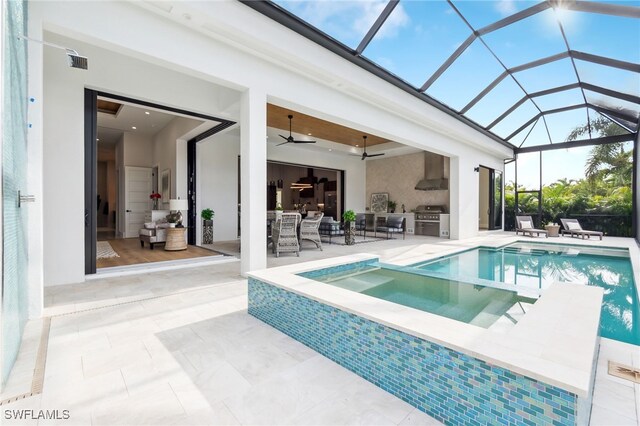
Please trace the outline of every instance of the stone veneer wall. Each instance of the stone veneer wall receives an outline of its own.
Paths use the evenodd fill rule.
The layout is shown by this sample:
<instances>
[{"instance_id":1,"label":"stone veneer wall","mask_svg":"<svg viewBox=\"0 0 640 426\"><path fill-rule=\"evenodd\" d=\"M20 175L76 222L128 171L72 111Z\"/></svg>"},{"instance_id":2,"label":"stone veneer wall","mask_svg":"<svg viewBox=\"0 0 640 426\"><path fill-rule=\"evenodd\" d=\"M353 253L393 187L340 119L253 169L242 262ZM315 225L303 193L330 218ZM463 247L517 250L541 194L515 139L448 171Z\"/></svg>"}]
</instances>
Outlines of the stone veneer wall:
<instances>
[{"instance_id":1,"label":"stone veneer wall","mask_svg":"<svg viewBox=\"0 0 640 426\"><path fill-rule=\"evenodd\" d=\"M449 190L423 191L414 189L419 180L424 178L425 171L424 152L417 153L386 158L372 159L366 161L366 206L370 207L371 193L389 193L389 200L397 202L396 212L401 212L401 205L405 204L407 213L419 205L445 205L448 213L450 207ZM450 178L448 157L445 162L445 177Z\"/></svg>"},{"instance_id":2,"label":"stone veneer wall","mask_svg":"<svg viewBox=\"0 0 640 426\"><path fill-rule=\"evenodd\" d=\"M564 425L576 424L578 401L577 396L564 390L512 372L458 352L282 289L254 278L249 278L249 313L380 387L446 424L467 425L487 424Z\"/></svg>"}]
</instances>

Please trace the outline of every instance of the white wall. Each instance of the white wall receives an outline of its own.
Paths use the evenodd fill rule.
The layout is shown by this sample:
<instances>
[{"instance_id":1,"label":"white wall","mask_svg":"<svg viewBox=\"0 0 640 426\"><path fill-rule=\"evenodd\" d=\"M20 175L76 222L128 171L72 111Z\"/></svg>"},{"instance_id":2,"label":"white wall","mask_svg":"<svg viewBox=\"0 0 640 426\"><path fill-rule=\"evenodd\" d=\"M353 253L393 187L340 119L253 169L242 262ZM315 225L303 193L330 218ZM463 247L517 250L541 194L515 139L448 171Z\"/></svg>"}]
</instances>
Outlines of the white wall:
<instances>
[{"instance_id":1,"label":"white wall","mask_svg":"<svg viewBox=\"0 0 640 426\"><path fill-rule=\"evenodd\" d=\"M85 71L68 68L64 53L56 49L44 50L43 97L47 99L42 110L44 133L41 143L45 160L42 170L43 189L42 194L43 204L47 212L43 220L43 238L44 254L43 265L45 286L84 281L84 88L88 87L143 100L147 100L192 111L215 115L220 113L217 99L220 89L210 83L187 76L79 42L48 34L48 40L65 45L73 44L75 48L90 58L89 70ZM122 162L118 165L121 175L123 165L153 167L154 151L150 140L139 145L125 143L129 140L137 140L137 135L128 131L123 149L118 154ZM176 194L176 176L172 174L172 193ZM171 156L175 165L176 149L175 140ZM65 250L60 250L60 241L65 243ZM62 217L66 226L58 226Z\"/></svg>"},{"instance_id":2,"label":"white wall","mask_svg":"<svg viewBox=\"0 0 640 426\"><path fill-rule=\"evenodd\" d=\"M147 167L153 167L153 162L154 142L150 136L133 132L124 132L123 139L123 156L124 166Z\"/></svg>"},{"instance_id":3,"label":"white wall","mask_svg":"<svg viewBox=\"0 0 640 426\"><path fill-rule=\"evenodd\" d=\"M178 145L178 140L186 134L202 123L202 121L183 117L177 117L173 119L161 130L153 137L152 164L158 166L159 176L168 168L170 171L170 198L175 198L179 195L186 199L186 144L180 148L183 151L180 162L177 161ZM161 208L168 209L168 202ZM180 174L177 168L178 162L180 165Z\"/></svg>"},{"instance_id":4,"label":"white wall","mask_svg":"<svg viewBox=\"0 0 640 426\"><path fill-rule=\"evenodd\" d=\"M216 213L213 219L214 241L225 241L237 239L237 224L238 218L237 211L238 197L237 192L238 178L238 157L240 153L240 141L238 132L215 135L197 144L197 181L196 192L197 196L196 235L196 243L200 245L202 234L202 220L199 212L206 208L211 208Z\"/></svg>"},{"instance_id":5,"label":"white wall","mask_svg":"<svg viewBox=\"0 0 640 426\"><path fill-rule=\"evenodd\" d=\"M35 32L45 29L67 37L45 32L47 41L70 46L89 57L89 71L67 68L65 53L52 49L45 50L42 62L31 56L30 94L47 102L34 108L34 122L38 123L38 112L43 118L43 139L33 141L43 147L43 201L46 212L43 228L45 284L50 285L84 280L83 204L83 88L88 87L194 111L237 118L239 114L234 90L252 90L266 93L269 101L411 146L451 157L451 184L452 238L466 238L477 234L478 176L472 169L480 163L502 171L502 159L512 156L512 152L446 114L355 66L237 2L183 2L170 16L148 2L29 2L31 26ZM358 173L347 172L347 208L363 210L366 204L364 193L365 171ZM294 147L274 153L274 159L296 163L308 156ZM336 165L345 159L334 157L326 161L318 153L318 167L345 168ZM193 18L188 27L170 20L183 21L182 14L187 9ZM64 227L55 226L62 216L69 225ZM66 241L65 250L57 250L61 240ZM227 90L202 80L224 84ZM294 51L295 67L288 66ZM119 22L118 30L114 30L113 22ZM78 40L91 40L92 45Z\"/></svg>"}]
</instances>

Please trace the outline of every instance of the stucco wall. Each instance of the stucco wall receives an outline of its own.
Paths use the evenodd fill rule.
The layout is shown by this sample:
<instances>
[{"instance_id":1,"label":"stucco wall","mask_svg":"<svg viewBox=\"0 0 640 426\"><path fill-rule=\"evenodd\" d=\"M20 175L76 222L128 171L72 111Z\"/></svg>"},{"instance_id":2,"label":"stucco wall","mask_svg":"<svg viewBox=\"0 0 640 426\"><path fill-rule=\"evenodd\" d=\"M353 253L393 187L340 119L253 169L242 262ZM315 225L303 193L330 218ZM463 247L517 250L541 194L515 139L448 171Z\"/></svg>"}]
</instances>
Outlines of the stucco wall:
<instances>
[{"instance_id":1,"label":"stucco wall","mask_svg":"<svg viewBox=\"0 0 640 426\"><path fill-rule=\"evenodd\" d=\"M441 190L427 191L415 190L415 185L425 176L425 164L424 153L411 154L387 158L367 160L366 165L367 174L366 185L366 205L370 207L371 193L389 193L389 200L397 202L396 212L401 212L401 205L404 204L408 213L419 205L445 205L448 212L450 207L449 190ZM449 178L449 160L446 158L444 172L446 178Z\"/></svg>"}]
</instances>

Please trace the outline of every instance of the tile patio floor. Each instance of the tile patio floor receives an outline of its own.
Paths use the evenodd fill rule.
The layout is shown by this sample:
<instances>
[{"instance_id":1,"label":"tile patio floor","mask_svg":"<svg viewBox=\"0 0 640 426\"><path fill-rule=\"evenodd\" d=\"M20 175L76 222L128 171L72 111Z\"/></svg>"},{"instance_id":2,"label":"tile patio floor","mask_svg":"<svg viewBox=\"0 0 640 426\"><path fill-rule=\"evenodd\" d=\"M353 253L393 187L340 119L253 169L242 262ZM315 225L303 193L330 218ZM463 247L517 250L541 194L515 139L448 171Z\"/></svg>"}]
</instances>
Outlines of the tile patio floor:
<instances>
[{"instance_id":1,"label":"tile patio floor","mask_svg":"<svg viewBox=\"0 0 640 426\"><path fill-rule=\"evenodd\" d=\"M239 262L95 280L72 285L47 288L45 294L45 316L51 317L51 322L43 390L41 394L3 406L3 424L239 424L423 424L430 425L438 422L294 340L247 314L246 280L239 275ZM602 339L593 404L591 425L637 425L640 387L606 374L607 359L640 366L640 348ZM356 251L379 254L385 261L399 261L441 251L487 243L506 243L514 239L510 233L490 233L464 242L412 237L402 240L373 242L356 246ZM29 391L43 319L28 324L18 361L1 399ZM303 250L300 256L268 257L271 266L354 253L354 247L325 245L323 250ZM69 410L69 420L12 421L4 419L4 409ZM627 245L630 240L607 238L604 243Z\"/></svg>"}]
</instances>

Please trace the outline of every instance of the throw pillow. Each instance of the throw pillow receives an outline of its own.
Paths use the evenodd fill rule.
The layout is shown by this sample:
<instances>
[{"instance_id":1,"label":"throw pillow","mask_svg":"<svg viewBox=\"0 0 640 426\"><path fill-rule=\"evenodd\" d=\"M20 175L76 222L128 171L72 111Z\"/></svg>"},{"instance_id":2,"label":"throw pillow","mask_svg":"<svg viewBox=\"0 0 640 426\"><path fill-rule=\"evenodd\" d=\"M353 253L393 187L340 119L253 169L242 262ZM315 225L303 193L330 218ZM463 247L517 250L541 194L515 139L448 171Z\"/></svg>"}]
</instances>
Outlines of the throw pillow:
<instances>
[{"instance_id":1,"label":"throw pillow","mask_svg":"<svg viewBox=\"0 0 640 426\"><path fill-rule=\"evenodd\" d=\"M583 230L578 222L567 222L567 227L568 225L569 230L574 231Z\"/></svg>"},{"instance_id":2,"label":"throw pillow","mask_svg":"<svg viewBox=\"0 0 640 426\"><path fill-rule=\"evenodd\" d=\"M520 221L520 228L523 229L533 229L533 227L532 222L527 220L522 220L524 221Z\"/></svg>"}]
</instances>

